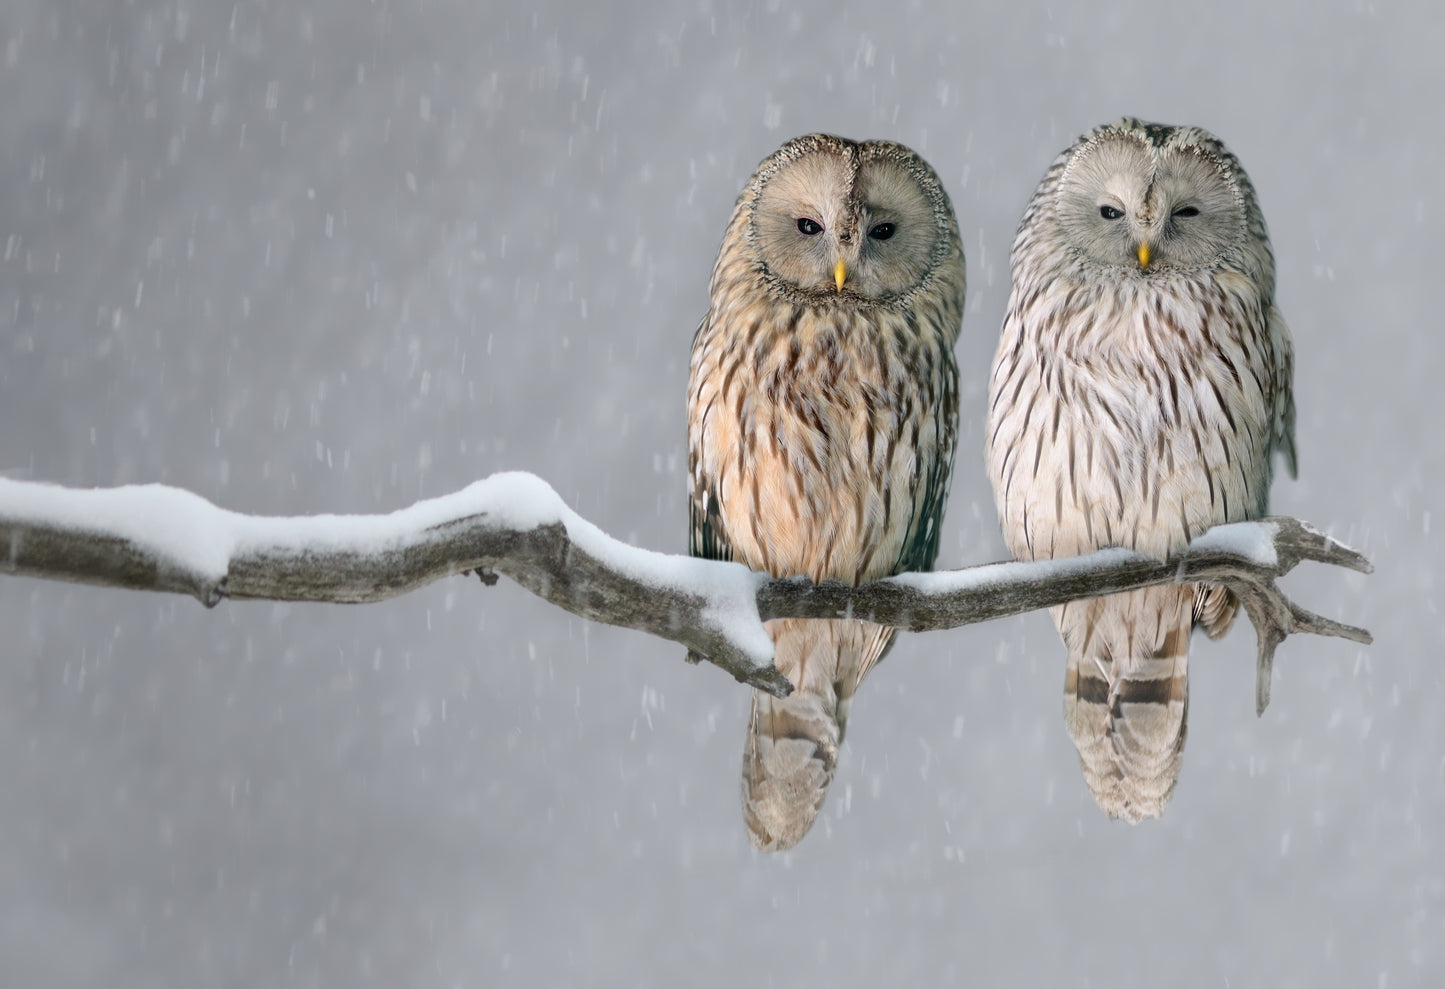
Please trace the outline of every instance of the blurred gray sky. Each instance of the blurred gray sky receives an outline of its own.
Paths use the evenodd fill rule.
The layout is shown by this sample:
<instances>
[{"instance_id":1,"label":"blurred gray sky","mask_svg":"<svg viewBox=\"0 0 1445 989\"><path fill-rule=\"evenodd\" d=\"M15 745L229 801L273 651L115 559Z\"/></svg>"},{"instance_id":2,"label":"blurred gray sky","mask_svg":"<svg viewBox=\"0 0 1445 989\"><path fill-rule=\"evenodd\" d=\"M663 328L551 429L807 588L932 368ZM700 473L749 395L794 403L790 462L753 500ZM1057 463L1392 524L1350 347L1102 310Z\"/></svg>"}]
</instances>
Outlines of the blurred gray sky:
<instances>
[{"instance_id":1,"label":"blurred gray sky","mask_svg":"<svg viewBox=\"0 0 1445 989\"><path fill-rule=\"evenodd\" d=\"M1178 793L1164 819L1134 828L1106 821L1088 796L1060 718L1063 652L1044 615L903 641L867 682L820 825L793 854L760 858L746 845L736 791L747 695L716 669L687 667L672 645L571 619L510 586L452 580L394 602L357 608L228 603L209 613L189 601L6 578L0 590L0 984L18 986L931 985L1404 986L1434 984L1445 963L1441 629L1436 588L1442 475L1439 274L1442 16L1408 4L1286 3L940 6L608 5L344 2L8 2L0 23L0 473L79 486L164 480L241 511L387 511L501 469L532 469L609 532L655 550L684 550L683 400L689 344L730 204L757 162L788 137L814 130L902 140L931 159L952 195L968 255L971 294L959 347L965 422L940 564L953 567L1003 556L981 458L984 384L1008 290L1007 251L1018 216L1046 165L1078 132L1124 113L1212 128L1239 154L1260 192L1279 263L1279 300L1296 338L1301 479L1276 483L1274 509L1311 520L1373 556L1374 577L1301 571L1287 585L1305 606L1375 630L1375 646L1293 638L1280 649L1272 709L1255 720L1251 631L1194 646L1190 739Z\"/></svg>"}]
</instances>

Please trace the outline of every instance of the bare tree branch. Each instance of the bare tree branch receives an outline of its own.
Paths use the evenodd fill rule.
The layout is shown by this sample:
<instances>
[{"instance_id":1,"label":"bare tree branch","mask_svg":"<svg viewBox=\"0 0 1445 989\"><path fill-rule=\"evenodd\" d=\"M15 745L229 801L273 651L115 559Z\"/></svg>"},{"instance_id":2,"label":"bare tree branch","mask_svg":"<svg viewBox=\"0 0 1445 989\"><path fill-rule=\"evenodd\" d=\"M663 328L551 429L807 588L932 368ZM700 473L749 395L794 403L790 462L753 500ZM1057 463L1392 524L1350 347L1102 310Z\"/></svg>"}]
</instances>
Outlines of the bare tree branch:
<instances>
[{"instance_id":1,"label":"bare tree branch","mask_svg":"<svg viewBox=\"0 0 1445 989\"><path fill-rule=\"evenodd\" d=\"M761 622L782 617L859 618L918 632L951 628L1090 597L1164 583L1203 581L1228 585L1238 594L1258 632L1257 710L1267 706L1274 650L1286 636L1300 631L1369 643L1369 632L1310 613L1287 599L1275 581L1306 559L1370 573L1366 558L1297 520L1283 517L1217 527L1199 538L1177 559L1164 561L1117 549L1064 560L993 564L930 574L907 574L857 587L795 579L773 580L734 564L657 553L622 544L573 512L544 481L529 474L499 474L451 494L383 516L257 517L226 511L189 492L160 485L84 490L0 479L0 573L192 595L210 607L224 598L359 603L397 596L443 577L476 570L489 585L499 572L553 603L584 618L641 630L678 642L744 682L782 696L792 688L771 664L772 644Z\"/></svg>"}]
</instances>

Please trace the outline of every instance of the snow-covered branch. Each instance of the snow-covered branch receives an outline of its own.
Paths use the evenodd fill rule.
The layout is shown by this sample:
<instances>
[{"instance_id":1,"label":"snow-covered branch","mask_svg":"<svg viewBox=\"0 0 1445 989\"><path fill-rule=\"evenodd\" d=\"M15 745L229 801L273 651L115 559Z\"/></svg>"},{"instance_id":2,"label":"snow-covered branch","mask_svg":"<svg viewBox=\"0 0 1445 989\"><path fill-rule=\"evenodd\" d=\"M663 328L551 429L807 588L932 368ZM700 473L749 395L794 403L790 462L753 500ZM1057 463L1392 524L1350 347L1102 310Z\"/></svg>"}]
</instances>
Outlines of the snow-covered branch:
<instances>
[{"instance_id":1,"label":"snow-covered branch","mask_svg":"<svg viewBox=\"0 0 1445 989\"><path fill-rule=\"evenodd\" d=\"M1181 556L1166 561L1121 549L1109 549L1084 556L1048 561L998 563L950 571L906 574L854 588L835 581L817 585L805 580L770 581L759 590L758 601L761 617L860 617L911 631L939 630L1015 615L1079 599L1169 583L1211 582L1230 586L1240 598L1256 630L1258 640L1256 706L1261 715L1268 703L1275 648L1291 633L1306 633L1338 637L1365 644L1373 641L1369 631L1314 614L1288 599L1275 582L1303 561L1315 561L1368 573L1374 569L1365 557L1301 521L1286 516L1217 526L1195 539Z\"/></svg>"},{"instance_id":2,"label":"snow-covered branch","mask_svg":"<svg viewBox=\"0 0 1445 989\"><path fill-rule=\"evenodd\" d=\"M782 617L861 617L913 631L937 630L1013 615L1071 600L1163 583L1205 581L1227 584L1240 595L1259 638L1257 708L1267 705L1273 651L1289 633L1306 632L1370 642L1369 632L1309 613L1284 596L1274 581L1305 559L1370 572L1365 558L1295 519L1277 518L1217 527L1195 541L1180 558L1165 562L1119 549L1058 561L992 564L957 571L904 575L855 588L831 581L817 586L803 579L773 580L738 565L657 553L620 543L572 511L546 482L530 474L507 472L475 483L460 491L383 516L258 517L229 512L188 491L157 485L85 490L0 479L0 573L187 594L212 607L223 598L359 603L393 597L443 577L475 570L489 584L502 572L532 592L581 617L644 631L674 640L750 685L783 695L792 688L771 664L772 644L761 622Z\"/></svg>"}]
</instances>

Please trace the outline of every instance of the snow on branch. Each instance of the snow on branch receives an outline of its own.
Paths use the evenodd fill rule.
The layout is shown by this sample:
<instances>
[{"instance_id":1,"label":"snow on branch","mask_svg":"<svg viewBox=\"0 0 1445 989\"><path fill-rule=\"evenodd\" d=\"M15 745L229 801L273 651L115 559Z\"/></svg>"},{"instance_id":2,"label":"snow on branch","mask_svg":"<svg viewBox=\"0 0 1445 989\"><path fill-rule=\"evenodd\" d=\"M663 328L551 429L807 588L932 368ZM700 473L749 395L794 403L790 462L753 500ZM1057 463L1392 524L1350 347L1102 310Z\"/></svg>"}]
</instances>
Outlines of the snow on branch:
<instances>
[{"instance_id":1,"label":"snow on branch","mask_svg":"<svg viewBox=\"0 0 1445 989\"><path fill-rule=\"evenodd\" d=\"M1317 561L1370 574L1374 567L1365 557L1301 521L1285 516L1216 526L1195 539L1181 556L1164 561L1124 549L1108 549L1084 556L1046 561L996 563L951 571L906 574L854 588L832 580L816 586L805 580L770 581L759 590L758 601L761 617L847 617L868 619L909 631L931 631L1007 617L1076 600L1161 584L1204 582L1228 585L1239 597L1254 626L1258 640L1256 694L1257 714L1262 714L1269 702L1275 648L1291 633L1307 633L1337 637L1364 644L1373 642L1369 631L1311 613L1286 597L1275 582L1304 560Z\"/></svg>"},{"instance_id":2,"label":"snow on branch","mask_svg":"<svg viewBox=\"0 0 1445 989\"><path fill-rule=\"evenodd\" d=\"M1258 635L1257 709L1267 705L1274 648L1290 633L1305 632L1370 643L1370 633L1308 612L1283 596L1275 581L1305 559L1371 572L1366 558L1295 519L1281 517L1217 527L1195 540L1180 558L1164 561L1119 549L1057 561L1002 563L928 574L907 574L854 588L834 581L816 585L802 578L774 580L736 564L652 552L620 543L572 511L545 481L526 473L502 473L387 515L264 517L229 512L190 492L160 485L82 490L0 478L0 573L191 595L211 607L223 598L358 603L397 596L446 576L475 571L490 585L501 572L537 595L581 617L648 632L672 640L751 685L783 696L792 688L772 665L772 643L761 623L782 617L853 617L922 632L1004 617L1073 600L1163 583L1205 581L1228 585L1240 596Z\"/></svg>"}]
</instances>

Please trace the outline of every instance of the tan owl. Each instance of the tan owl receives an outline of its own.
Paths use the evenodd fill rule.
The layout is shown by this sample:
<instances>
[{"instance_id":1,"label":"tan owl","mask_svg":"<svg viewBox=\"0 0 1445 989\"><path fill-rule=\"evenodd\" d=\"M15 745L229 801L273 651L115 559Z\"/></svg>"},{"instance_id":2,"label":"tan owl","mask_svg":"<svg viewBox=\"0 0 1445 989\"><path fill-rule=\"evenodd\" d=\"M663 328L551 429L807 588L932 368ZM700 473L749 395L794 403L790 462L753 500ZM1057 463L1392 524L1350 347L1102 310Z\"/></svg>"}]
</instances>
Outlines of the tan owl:
<instances>
[{"instance_id":1,"label":"tan owl","mask_svg":"<svg viewBox=\"0 0 1445 989\"><path fill-rule=\"evenodd\" d=\"M899 144L814 135L791 140L761 164L737 202L710 279L710 307L693 340L687 405L692 554L737 562L770 574L858 583L904 571L930 569L936 556L955 443L958 385L952 349L959 331L965 292L964 259L952 208L936 174L919 156ZM742 784L745 821L753 844L761 850L788 849L810 830L833 775L851 700L862 679L891 643L892 629L856 621L784 620L769 622L777 667L797 688L787 700L755 692L744 756Z\"/></svg>"},{"instance_id":2,"label":"tan owl","mask_svg":"<svg viewBox=\"0 0 1445 989\"><path fill-rule=\"evenodd\" d=\"M1165 126L1126 118L1088 133L1053 162L1024 213L1012 252L1013 287L991 378L986 458L1008 548L1020 559L1060 558L1118 545L1163 558L1214 524L1265 515L1275 450L1296 470L1291 342L1274 300L1274 259L1253 187L1235 157L1212 135L1198 128ZM1069 652L1063 711L1088 784L1101 809L1132 822L1160 814L1176 785L1186 733L1188 647L1194 625L1219 638L1231 626L1238 604L1231 593L1214 585L1173 585L1069 603L1050 612Z\"/></svg>"}]
</instances>

